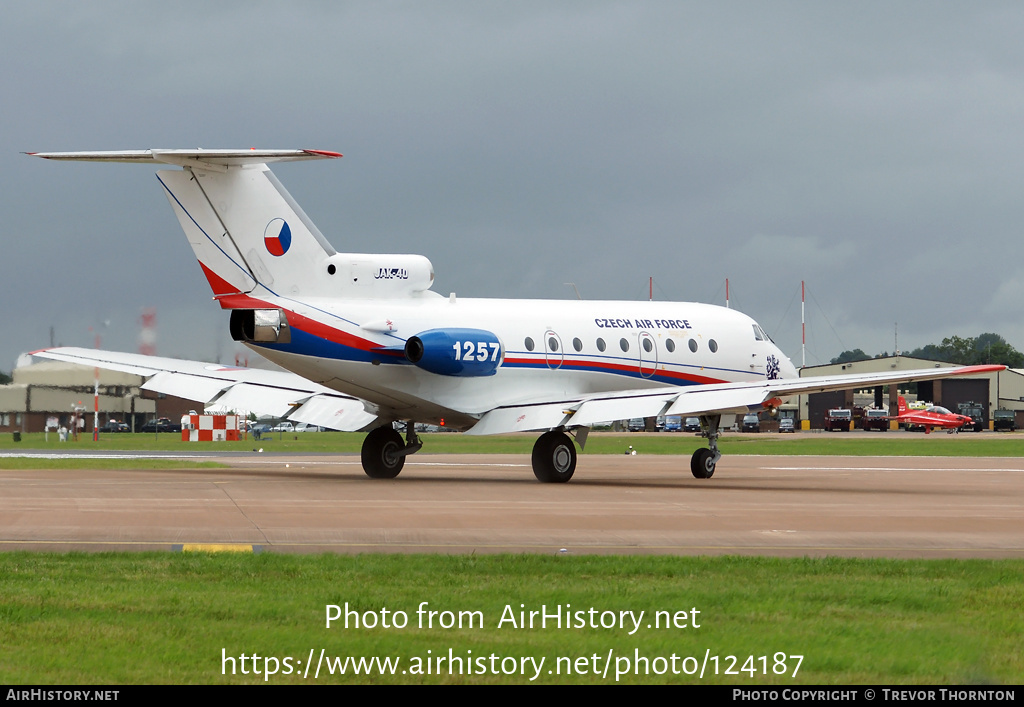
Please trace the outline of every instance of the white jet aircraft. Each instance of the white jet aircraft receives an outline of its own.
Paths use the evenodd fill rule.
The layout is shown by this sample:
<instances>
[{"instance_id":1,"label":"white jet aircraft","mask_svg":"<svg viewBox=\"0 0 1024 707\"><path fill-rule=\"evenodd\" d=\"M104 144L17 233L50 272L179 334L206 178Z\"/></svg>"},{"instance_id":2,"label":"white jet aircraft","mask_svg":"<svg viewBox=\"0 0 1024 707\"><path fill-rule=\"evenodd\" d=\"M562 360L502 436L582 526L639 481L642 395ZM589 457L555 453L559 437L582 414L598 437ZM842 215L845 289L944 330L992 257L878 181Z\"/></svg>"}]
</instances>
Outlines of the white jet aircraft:
<instances>
[{"instance_id":1,"label":"white jet aircraft","mask_svg":"<svg viewBox=\"0 0 1024 707\"><path fill-rule=\"evenodd\" d=\"M542 482L566 482L573 476L577 458L573 438L582 450L591 426L613 420L664 415L699 416L709 446L693 453L690 472L697 478L711 478L720 455L717 444L722 414L776 408L782 396L1000 370L996 365L799 379L794 366L753 319L734 310L706 304L655 302L469 299L432 292L434 268L423 255L337 253L266 166L269 162L339 158L339 153L315 150L157 150L30 153L46 159L165 164L176 167L156 174L221 308L230 311L230 335L292 373L244 369L139 355L65 347L37 351L35 355L151 376L143 388L228 408L252 411L341 430L369 430L362 447L362 468L372 478L396 478L407 456L422 448L413 422L433 423L475 434L539 431L531 459L535 475ZM405 440L394 426L405 421Z\"/></svg>"}]
</instances>

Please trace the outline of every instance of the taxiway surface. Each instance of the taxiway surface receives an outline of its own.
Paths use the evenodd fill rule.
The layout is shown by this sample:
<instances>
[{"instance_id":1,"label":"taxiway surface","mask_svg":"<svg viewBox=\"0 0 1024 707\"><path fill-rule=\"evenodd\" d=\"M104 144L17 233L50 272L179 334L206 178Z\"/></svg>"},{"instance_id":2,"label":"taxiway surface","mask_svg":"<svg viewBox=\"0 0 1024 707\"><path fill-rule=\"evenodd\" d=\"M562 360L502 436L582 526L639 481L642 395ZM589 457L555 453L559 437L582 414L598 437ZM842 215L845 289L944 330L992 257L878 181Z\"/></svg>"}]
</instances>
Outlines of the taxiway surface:
<instances>
[{"instance_id":1,"label":"taxiway surface","mask_svg":"<svg viewBox=\"0 0 1024 707\"><path fill-rule=\"evenodd\" d=\"M914 557L1024 557L1024 458L964 458L727 456L712 480L696 480L690 474L688 456L580 456L575 478L565 485L536 483L525 456L423 454L409 459L399 479L374 481L363 475L357 456L236 455L217 457L229 468L168 470L0 470L0 549L71 550L178 549L194 546L281 552L524 552L806 555Z\"/></svg>"}]
</instances>

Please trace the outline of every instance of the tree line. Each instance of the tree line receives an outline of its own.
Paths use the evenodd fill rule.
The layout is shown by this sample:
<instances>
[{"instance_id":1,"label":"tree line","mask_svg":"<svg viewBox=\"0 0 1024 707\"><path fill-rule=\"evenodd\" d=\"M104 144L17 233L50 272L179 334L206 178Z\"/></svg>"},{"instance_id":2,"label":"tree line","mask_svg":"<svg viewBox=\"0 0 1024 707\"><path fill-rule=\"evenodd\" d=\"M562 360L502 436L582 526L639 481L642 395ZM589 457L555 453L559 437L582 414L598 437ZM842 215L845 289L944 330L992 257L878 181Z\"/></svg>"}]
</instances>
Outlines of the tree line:
<instances>
[{"instance_id":1,"label":"tree line","mask_svg":"<svg viewBox=\"0 0 1024 707\"><path fill-rule=\"evenodd\" d=\"M1000 364L1015 368L1024 368L1024 353L1019 352L1001 336L994 333L983 333L976 337L967 337L953 336L944 338L940 344L928 344L915 350L900 352L904 356L964 365ZM845 351L829 361L833 364L846 363L888 357L890 353L886 352L871 356L859 348Z\"/></svg>"}]
</instances>

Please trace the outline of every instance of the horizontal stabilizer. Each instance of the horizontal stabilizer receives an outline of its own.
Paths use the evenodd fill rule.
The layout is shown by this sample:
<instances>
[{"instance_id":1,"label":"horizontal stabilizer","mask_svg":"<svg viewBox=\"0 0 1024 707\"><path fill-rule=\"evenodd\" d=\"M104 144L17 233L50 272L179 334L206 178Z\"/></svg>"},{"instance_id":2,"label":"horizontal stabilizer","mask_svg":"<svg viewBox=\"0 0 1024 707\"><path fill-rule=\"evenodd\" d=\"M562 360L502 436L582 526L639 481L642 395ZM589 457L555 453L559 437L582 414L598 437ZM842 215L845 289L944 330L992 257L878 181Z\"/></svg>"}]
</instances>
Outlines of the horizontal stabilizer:
<instances>
[{"instance_id":1,"label":"horizontal stabilizer","mask_svg":"<svg viewBox=\"0 0 1024 707\"><path fill-rule=\"evenodd\" d=\"M341 153L319 150L277 150L237 149L219 150L185 149L174 150L166 149L150 149L146 150L51 152L35 152L26 154L52 160L130 163L145 163L152 162L184 166L216 165L220 167L277 162L340 158Z\"/></svg>"}]
</instances>

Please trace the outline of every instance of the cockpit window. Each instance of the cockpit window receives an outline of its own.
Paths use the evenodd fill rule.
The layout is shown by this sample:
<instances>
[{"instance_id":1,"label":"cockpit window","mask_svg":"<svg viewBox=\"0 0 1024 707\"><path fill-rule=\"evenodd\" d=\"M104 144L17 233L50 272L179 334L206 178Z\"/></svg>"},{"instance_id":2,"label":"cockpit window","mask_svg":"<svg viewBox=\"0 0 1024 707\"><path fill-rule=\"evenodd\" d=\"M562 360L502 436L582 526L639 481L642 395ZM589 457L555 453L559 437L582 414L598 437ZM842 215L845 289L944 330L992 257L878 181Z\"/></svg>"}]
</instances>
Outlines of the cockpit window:
<instances>
[{"instance_id":1,"label":"cockpit window","mask_svg":"<svg viewBox=\"0 0 1024 707\"><path fill-rule=\"evenodd\" d=\"M752 324L753 328L755 340L760 341L768 341L774 343L770 336L757 324Z\"/></svg>"}]
</instances>

